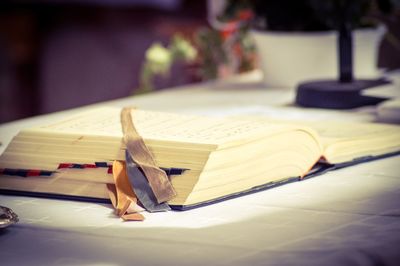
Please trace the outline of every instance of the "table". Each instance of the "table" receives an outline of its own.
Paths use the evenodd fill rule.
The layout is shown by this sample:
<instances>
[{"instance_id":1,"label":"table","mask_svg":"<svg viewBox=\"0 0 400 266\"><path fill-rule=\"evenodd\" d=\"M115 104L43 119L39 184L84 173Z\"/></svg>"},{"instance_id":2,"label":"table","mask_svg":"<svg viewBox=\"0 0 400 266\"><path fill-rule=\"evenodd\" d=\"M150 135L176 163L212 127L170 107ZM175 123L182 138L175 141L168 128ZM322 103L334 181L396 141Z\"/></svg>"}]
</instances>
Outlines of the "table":
<instances>
[{"instance_id":1,"label":"table","mask_svg":"<svg viewBox=\"0 0 400 266\"><path fill-rule=\"evenodd\" d=\"M400 261L400 157L396 156L335 171L313 178L185 212L147 213L145 222L125 222L114 216L111 205L105 204L0 195L0 204L11 208L20 216L20 222L0 232L0 265L397 265ZM206 113L212 115L255 113L316 119L345 119L359 121L374 121L374 108L368 108L346 111L301 110L291 105L294 95L293 90L263 88L257 72L237 79L207 83L97 104L116 106L134 105L141 108L189 113ZM0 125L1 153L14 134L21 128L53 121L94 106L80 108Z\"/></svg>"}]
</instances>

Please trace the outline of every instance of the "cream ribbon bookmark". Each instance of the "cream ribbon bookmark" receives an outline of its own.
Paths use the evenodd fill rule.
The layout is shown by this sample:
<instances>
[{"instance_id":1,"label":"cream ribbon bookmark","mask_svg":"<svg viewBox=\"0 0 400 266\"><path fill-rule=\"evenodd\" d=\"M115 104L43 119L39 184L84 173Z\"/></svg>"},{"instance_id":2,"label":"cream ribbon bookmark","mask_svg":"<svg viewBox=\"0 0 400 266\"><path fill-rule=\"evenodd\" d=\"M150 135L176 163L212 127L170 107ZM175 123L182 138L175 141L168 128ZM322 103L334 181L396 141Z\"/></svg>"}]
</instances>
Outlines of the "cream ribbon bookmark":
<instances>
[{"instance_id":1,"label":"cream ribbon bookmark","mask_svg":"<svg viewBox=\"0 0 400 266\"><path fill-rule=\"evenodd\" d=\"M114 161L113 166L113 176L115 184L107 184L107 188L109 193L110 199L115 209L118 216L127 221L130 220L141 221L145 219L145 218L142 214L138 213L145 210L138 205L138 201L136 195L132 189L126 173L126 167L124 162L120 161Z\"/></svg>"},{"instance_id":2,"label":"cream ribbon bookmark","mask_svg":"<svg viewBox=\"0 0 400 266\"><path fill-rule=\"evenodd\" d=\"M131 159L143 172L148 181L148 183L158 203L163 203L175 197L176 193L169 179L164 171L158 167L150 151L146 146L142 138L138 133L133 123L132 116L133 108L123 108L121 112L121 122L124 135L124 140L127 150Z\"/></svg>"}]
</instances>

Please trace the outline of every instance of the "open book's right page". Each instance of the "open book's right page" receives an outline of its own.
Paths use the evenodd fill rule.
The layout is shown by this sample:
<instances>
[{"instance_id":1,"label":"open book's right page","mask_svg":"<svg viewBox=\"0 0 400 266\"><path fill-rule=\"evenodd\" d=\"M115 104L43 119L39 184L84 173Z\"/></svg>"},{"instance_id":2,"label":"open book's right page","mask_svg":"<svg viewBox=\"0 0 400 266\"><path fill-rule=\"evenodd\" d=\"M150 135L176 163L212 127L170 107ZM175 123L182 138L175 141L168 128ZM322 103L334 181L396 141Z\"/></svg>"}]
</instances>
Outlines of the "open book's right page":
<instances>
[{"instance_id":1,"label":"open book's right page","mask_svg":"<svg viewBox=\"0 0 400 266\"><path fill-rule=\"evenodd\" d=\"M342 112L328 111L317 111L290 107L286 108L264 107L259 107L255 108L246 108L225 111L225 115L233 119L246 119L262 121L267 121L272 124L286 124L307 126L313 129L317 132L324 151L322 155L322 160L331 164L338 164L361 160L367 158L386 155L398 152L400 152L400 126L378 123L364 122L370 120L369 115L354 113L347 114Z\"/></svg>"},{"instance_id":2,"label":"open book's right page","mask_svg":"<svg viewBox=\"0 0 400 266\"><path fill-rule=\"evenodd\" d=\"M370 123L327 121L307 121L301 122L309 126L317 131L321 139L324 149L323 157L328 163L335 164L356 160L371 156L379 156L395 152L400 151L400 126L382 124Z\"/></svg>"},{"instance_id":3,"label":"open book's right page","mask_svg":"<svg viewBox=\"0 0 400 266\"><path fill-rule=\"evenodd\" d=\"M370 113L366 111L348 111L346 112L334 110L306 109L290 106L282 107L250 106L220 111L218 113L234 119L266 120L270 123L281 124L301 125L309 127L315 130L318 134L324 150L322 160L331 164L338 164L356 161L361 161L368 158L387 155L400 152L400 126L380 123L368 122L373 120Z\"/></svg>"}]
</instances>

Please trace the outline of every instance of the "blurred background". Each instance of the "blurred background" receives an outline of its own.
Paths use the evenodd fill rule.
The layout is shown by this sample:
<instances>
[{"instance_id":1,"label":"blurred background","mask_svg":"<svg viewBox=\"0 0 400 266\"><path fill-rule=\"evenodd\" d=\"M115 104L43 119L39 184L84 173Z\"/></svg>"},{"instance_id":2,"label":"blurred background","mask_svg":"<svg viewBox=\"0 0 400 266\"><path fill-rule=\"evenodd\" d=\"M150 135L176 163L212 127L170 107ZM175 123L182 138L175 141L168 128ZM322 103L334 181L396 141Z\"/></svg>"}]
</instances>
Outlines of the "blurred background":
<instances>
[{"instance_id":1,"label":"blurred background","mask_svg":"<svg viewBox=\"0 0 400 266\"><path fill-rule=\"evenodd\" d=\"M35 115L47 113L126 96L225 76L258 68L259 64L255 47L247 33L251 20L258 14L252 8L258 1L248 1L131 0L2 0L0 4L0 123ZM275 2L282 8L273 11L277 18L295 18L291 23L297 28L307 16L287 1L269 1L265 2ZM381 47L379 63L381 67L395 69L398 65L399 53ZM168 72L169 76L153 78L153 75Z\"/></svg>"},{"instance_id":2,"label":"blurred background","mask_svg":"<svg viewBox=\"0 0 400 266\"><path fill-rule=\"evenodd\" d=\"M38 114L46 113L130 95L138 87L140 68L145 56L145 52L154 41L167 42L174 33L180 32L189 36L194 30L206 24L206 1L170 0L55 0L9 1L5 0L0 2L0 123ZM173 83L159 85L165 87L179 84ZM192 82L195 80L188 80L184 82Z\"/></svg>"}]
</instances>

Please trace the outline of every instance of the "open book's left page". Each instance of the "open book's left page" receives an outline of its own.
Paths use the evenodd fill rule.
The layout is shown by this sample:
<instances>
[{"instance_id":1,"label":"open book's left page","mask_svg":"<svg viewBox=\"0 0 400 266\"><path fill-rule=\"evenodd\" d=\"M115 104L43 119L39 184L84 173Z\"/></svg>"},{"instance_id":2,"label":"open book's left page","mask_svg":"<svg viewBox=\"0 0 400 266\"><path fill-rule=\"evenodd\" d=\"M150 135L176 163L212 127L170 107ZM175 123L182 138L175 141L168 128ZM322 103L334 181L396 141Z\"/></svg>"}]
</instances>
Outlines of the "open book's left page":
<instances>
[{"instance_id":1,"label":"open book's left page","mask_svg":"<svg viewBox=\"0 0 400 266\"><path fill-rule=\"evenodd\" d=\"M146 140L150 141L155 140L185 143L217 145L233 141L245 140L254 136L275 134L282 131L286 131L289 127L273 123L262 123L246 120L235 120L211 117L187 115L139 110L134 110L132 114L134 124L139 134ZM108 107L104 107L95 109L60 122L35 128L27 129L22 132L35 135L41 134L46 135L61 135L66 138L69 135L81 135L97 137L122 137L122 131L120 119L120 108Z\"/></svg>"}]
</instances>

